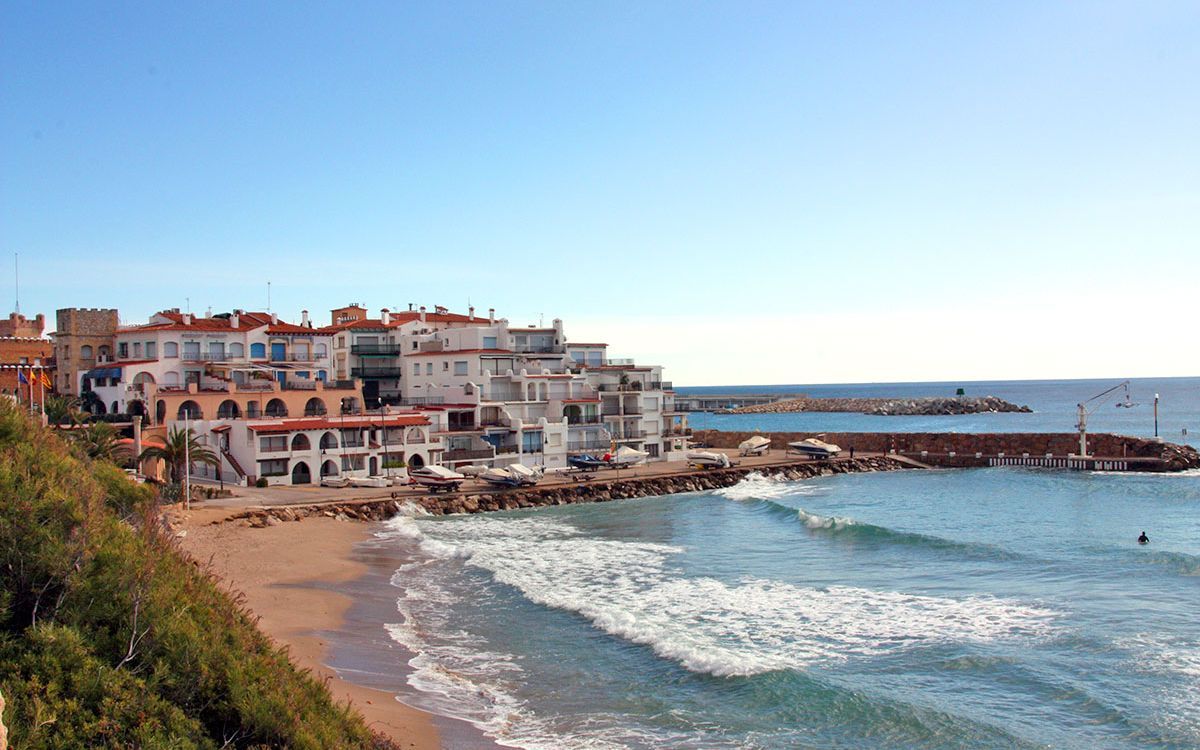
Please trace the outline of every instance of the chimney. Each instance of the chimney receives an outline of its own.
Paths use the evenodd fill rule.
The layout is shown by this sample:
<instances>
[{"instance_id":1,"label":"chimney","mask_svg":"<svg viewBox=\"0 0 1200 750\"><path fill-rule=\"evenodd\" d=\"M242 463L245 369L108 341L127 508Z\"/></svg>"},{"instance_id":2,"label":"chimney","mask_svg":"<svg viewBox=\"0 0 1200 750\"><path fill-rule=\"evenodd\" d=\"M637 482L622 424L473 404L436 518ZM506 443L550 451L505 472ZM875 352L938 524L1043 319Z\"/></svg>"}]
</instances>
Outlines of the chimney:
<instances>
[{"instance_id":1,"label":"chimney","mask_svg":"<svg viewBox=\"0 0 1200 750\"><path fill-rule=\"evenodd\" d=\"M182 316L182 323L185 325L191 325L192 317L190 313L183 313Z\"/></svg>"},{"instance_id":2,"label":"chimney","mask_svg":"<svg viewBox=\"0 0 1200 750\"><path fill-rule=\"evenodd\" d=\"M490 307L488 311L489 315L489 323L494 325L495 321L495 309Z\"/></svg>"},{"instance_id":3,"label":"chimney","mask_svg":"<svg viewBox=\"0 0 1200 750\"><path fill-rule=\"evenodd\" d=\"M422 305L419 309L419 319L422 323L426 322L426 307Z\"/></svg>"},{"instance_id":4,"label":"chimney","mask_svg":"<svg viewBox=\"0 0 1200 750\"><path fill-rule=\"evenodd\" d=\"M206 310L205 318L211 319L212 317L212 309L210 305Z\"/></svg>"},{"instance_id":5,"label":"chimney","mask_svg":"<svg viewBox=\"0 0 1200 750\"><path fill-rule=\"evenodd\" d=\"M231 315L229 319L231 328L235 329L239 328L240 320L240 310L235 310Z\"/></svg>"},{"instance_id":6,"label":"chimney","mask_svg":"<svg viewBox=\"0 0 1200 750\"><path fill-rule=\"evenodd\" d=\"M389 326L391 322L391 316L389 308L383 308L381 311L381 321L384 326Z\"/></svg>"},{"instance_id":7,"label":"chimney","mask_svg":"<svg viewBox=\"0 0 1200 750\"><path fill-rule=\"evenodd\" d=\"M408 303L408 312L412 312L414 308L414 303L409 302L411 303Z\"/></svg>"},{"instance_id":8,"label":"chimney","mask_svg":"<svg viewBox=\"0 0 1200 750\"><path fill-rule=\"evenodd\" d=\"M306 310L302 310L301 317L301 321L300 325L304 327L309 327L309 312Z\"/></svg>"},{"instance_id":9,"label":"chimney","mask_svg":"<svg viewBox=\"0 0 1200 750\"><path fill-rule=\"evenodd\" d=\"M276 326L278 323L278 317L277 313L273 312L270 314L271 324Z\"/></svg>"},{"instance_id":10,"label":"chimney","mask_svg":"<svg viewBox=\"0 0 1200 750\"><path fill-rule=\"evenodd\" d=\"M474 321L475 317L475 309L472 305L468 309L469 313L468 318L469 316L469 320Z\"/></svg>"}]
</instances>

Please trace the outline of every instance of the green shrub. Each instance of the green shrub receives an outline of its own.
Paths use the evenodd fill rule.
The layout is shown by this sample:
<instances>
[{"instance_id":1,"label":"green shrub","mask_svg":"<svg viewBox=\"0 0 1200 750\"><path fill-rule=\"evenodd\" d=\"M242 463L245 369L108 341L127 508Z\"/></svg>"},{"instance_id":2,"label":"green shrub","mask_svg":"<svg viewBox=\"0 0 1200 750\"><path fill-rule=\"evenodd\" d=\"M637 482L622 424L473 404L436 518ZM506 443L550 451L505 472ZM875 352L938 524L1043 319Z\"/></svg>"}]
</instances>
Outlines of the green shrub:
<instances>
[{"instance_id":1,"label":"green shrub","mask_svg":"<svg viewBox=\"0 0 1200 750\"><path fill-rule=\"evenodd\" d=\"M76 457L50 432L35 425L10 406L0 402L0 571L0 688L8 704L5 715L13 747L25 749L97 747L185 748L258 747L323 748L390 747L372 735L357 714L333 701L325 686L297 667L255 627L253 617L159 532L154 491L134 484L112 465Z\"/></svg>"},{"instance_id":2,"label":"green shrub","mask_svg":"<svg viewBox=\"0 0 1200 750\"><path fill-rule=\"evenodd\" d=\"M267 477L260 477L255 481L255 486L259 488L263 488L267 487L269 483Z\"/></svg>"}]
</instances>

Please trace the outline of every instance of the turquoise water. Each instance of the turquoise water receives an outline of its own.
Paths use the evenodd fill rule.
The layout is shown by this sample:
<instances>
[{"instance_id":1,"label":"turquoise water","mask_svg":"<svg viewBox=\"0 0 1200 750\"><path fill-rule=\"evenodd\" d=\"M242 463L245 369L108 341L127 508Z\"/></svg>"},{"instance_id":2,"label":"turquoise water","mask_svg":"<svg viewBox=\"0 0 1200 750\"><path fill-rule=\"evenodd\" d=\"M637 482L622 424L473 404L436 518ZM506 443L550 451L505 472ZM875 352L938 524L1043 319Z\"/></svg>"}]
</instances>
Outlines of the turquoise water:
<instances>
[{"instance_id":1,"label":"turquoise water","mask_svg":"<svg viewBox=\"0 0 1200 750\"><path fill-rule=\"evenodd\" d=\"M1077 405L1121 382L1120 378L1108 380L1073 380L895 383L828 385L724 386L676 389L683 394L804 393L813 397L854 397L909 398L930 396L951 397L960 386L971 396L993 395L1033 409L1033 413L1011 413L946 416L875 416L846 413L752 414L740 415L697 413L689 415L689 425L697 429L833 432L874 432L893 431L916 432L1072 432L1077 422ZM1117 408L1116 403L1125 401L1123 390L1090 403L1089 429L1093 432L1109 432L1146 437L1154 435L1154 394L1160 394L1158 434L1169 441L1200 446L1200 378L1132 379L1129 388L1131 408Z\"/></svg>"},{"instance_id":2,"label":"turquoise water","mask_svg":"<svg viewBox=\"0 0 1200 750\"><path fill-rule=\"evenodd\" d=\"M610 503L459 517L402 517L391 521L383 537L413 559L395 574L398 613L385 629L415 653L409 680L423 706L472 721L503 744L528 748L831 748L1198 747L1200 731L1200 475L1115 475L1008 469L908 471L781 482L754 476L727 490ZM1144 528L1153 540L1147 547L1134 542Z\"/></svg>"}]
</instances>

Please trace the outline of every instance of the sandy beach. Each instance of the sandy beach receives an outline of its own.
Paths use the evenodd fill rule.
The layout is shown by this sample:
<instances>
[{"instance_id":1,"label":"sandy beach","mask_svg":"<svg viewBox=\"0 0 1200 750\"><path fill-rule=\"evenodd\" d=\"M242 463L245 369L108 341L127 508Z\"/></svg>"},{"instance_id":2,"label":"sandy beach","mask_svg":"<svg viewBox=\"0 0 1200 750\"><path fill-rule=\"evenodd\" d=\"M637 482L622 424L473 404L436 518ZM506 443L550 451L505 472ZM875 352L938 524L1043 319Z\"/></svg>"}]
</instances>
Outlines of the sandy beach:
<instances>
[{"instance_id":1,"label":"sandy beach","mask_svg":"<svg viewBox=\"0 0 1200 750\"><path fill-rule=\"evenodd\" d=\"M367 566L351 557L354 545L368 538L367 525L318 518L259 529L228 523L213 525L209 522L227 517L227 509L196 509L178 515L187 534L180 539L183 549L202 563L210 563L212 571L231 589L243 593L247 606L259 616L262 630L288 648L295 662L327 681L335 700L348 701L364 716L371 727L413 750L435 750L442 746L431 714L401 703L392 692L364 687L344 679L328 666L330 645L324 633L340 628L353 600L334 588L355 580L367 573Z\"/></svg>"}]
</instances>

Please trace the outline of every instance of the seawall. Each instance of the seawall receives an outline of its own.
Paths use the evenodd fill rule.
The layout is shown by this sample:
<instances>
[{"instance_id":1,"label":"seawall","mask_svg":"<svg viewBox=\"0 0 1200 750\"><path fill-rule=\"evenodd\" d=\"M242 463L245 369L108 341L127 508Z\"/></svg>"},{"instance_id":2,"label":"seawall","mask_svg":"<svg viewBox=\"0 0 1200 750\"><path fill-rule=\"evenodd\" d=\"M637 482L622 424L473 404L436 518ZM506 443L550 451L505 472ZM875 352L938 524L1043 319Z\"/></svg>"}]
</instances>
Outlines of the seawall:
<instances>
[{"instance_id":1,"label":"seawall","mask_svg":"<svg viewBox=\"0 0 1200 750\"><path fill-rule=\"evenodd\" d=\"M659 476L613 479L594 479L590 481L494 491L420 495L395 499L383 498L258 507L235 513L216 523L240 521L252 526L265 526L317 516L366 521L386 520L402 510L405 504L413 503L433 515L487 512L546 506L601 502L716 489L735 485L752 472L792 480L839 474L913 469L912 465L885 455L817 461L803 460L772 465L695 471Z\"/></svg>"},{"instance_id":2,"label":"seawall","mask_svg":"<svg viewBox=\"0 0 1200 750\"><path fill-rule=\"evenodd\" d=\"M752 435L761 434L771 439L773 448L783 449L787 443L813 437L836 444L846 451L853 447L858 453L897 453L934 466L955 467L985 466L1026 461L1025 465L1061 466L1065 468L1105 468L1108 464L1123 463L1122 470L1141 471L1177 471L1200 468L1200 452L1190 446L1106 433L1088 434L1089 458L1082 462L1088 465L1070 466L1064 464L1079 452L1078 433L839 433L787 432L759 433L747 431L698 430L693 433L693 440L717 448L733 448ZM1102 466L1091 466L1098 461Z\"/></svg>"}]
</instances>

